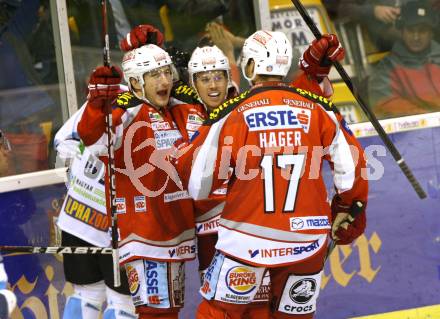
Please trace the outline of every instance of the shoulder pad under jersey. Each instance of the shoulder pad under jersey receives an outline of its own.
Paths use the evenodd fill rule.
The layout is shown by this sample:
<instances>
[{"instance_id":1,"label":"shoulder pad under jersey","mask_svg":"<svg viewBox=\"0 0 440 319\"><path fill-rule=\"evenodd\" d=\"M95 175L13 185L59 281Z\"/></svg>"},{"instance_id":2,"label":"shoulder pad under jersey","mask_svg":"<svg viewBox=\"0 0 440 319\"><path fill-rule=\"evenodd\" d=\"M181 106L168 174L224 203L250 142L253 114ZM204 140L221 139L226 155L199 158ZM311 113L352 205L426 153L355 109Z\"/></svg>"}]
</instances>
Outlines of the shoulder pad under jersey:
<instances>
[{"instance_id":1,"label":"shoulder pad under jersey","mask_svg":"<svg viewBox=\"0 0 440 319\"><path fill-rule=\"evenodd\" d=\"M187 84L182 81L180 81L175 84L174 85L171 92L171 96L178 100L179 100L187 104L200 104L200 101L198 100L198 96L194 88Z\"/></svg>"},{"instance_id":2,"label":"shoulder pad under jersey","mask_svg":"<svg viewBox=\"0 0 440 319\"><path fill-rule=\"evenodd\" d=\"M204 124L209 125L210 125L218 121L235 109L238 104L248 97L252 96L254 94L253 90L251 95L249 90L244 92L233 98L227 100L217 107L212 110L209 114L207 119Z\"/></svg>"},{"instance_id":3,"label":"shoulder pad under jersey","mask_svg":"<svg viewBox=\"0 0 440 319\"><path fill-rule=\"evenodd\" d=\"M119 107L125 109L135 107L143 103L143 101L137 98L132 92L128 91L127 92L123 92L119 94L115 100L115 103L113 104L115 107Z\"/></svg>"}]
</instances>

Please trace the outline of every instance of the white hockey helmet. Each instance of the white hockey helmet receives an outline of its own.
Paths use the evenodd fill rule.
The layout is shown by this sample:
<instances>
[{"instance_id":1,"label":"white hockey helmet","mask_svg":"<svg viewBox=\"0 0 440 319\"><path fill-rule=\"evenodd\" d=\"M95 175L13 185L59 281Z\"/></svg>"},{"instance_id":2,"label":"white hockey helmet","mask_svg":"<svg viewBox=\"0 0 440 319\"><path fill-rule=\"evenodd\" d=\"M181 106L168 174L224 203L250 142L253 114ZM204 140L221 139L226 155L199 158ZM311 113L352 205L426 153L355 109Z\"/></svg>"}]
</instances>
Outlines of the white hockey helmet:
<instances>
[{"instance_id":1,"label":"white hockey helmet","mask_svg":"<svg viewBox=\"0 0 440 319\"><path fill-rule=\"evenodd\" d=\"M142 90L142 97L137 97L147 101L145 96L144 87L144 80L143 76L145 73L164 66L172 65L172 61L168 53L161 48L153 44L148 44L128 52L123 56L122 67L124 78L132 92L134 92L130 82L130 78L135 78L140 83Z\"/></svg>"},{"instance_id":2,"label":"white hockey helmet","mask_svg":"<svg viewBox=\"0 0 440 319\"><path fill-rule=\"evenodd\" d=\"M229 78L230 67L228 58L224 54L217 46L213 45L213 46L198 47L194 50L188 63L188 70L190 77L190 83L194 88L194 75L200 72L210 71L217 70L223 70L227 72Z\"/></svg>"},{"instance_id":3,"label":"white hockey helmet","mask_svg":"<svg viewBox=\"0 0 440 319\"><path fill-rule=\"evenodd\" d=\"M292 47L290 42L284 33L276 31L271 31L259 30L246 39L242 50L241 61L241 67L243 75L248 81L252 81L257 74L264 75L273 75L285 77L288 73L291 65L292 55ZM245 67L250 59L253 59L255 63L254 71L251 77L248 77L245 72Z\"/></svg>"},{"instance_id":4,"label":"white hockey helmet","mask_svg":"<svg viewBox=\"0 0 440 319\"><path fill-rule=\"evenodd\" d=\"M217 46L213 45L214 46L208 46L198 47L194 50L188 63L188 69L190 84L195 90L198 95L197 89L195 85L195 75L198 73L208 71L225 71L228 80L228 84L226 88L226 96L228 91L232 84L230 73L230 67L228 58L225 55ZM200 102L204 103L203 101Z\"/></svg>"}]
</instances>

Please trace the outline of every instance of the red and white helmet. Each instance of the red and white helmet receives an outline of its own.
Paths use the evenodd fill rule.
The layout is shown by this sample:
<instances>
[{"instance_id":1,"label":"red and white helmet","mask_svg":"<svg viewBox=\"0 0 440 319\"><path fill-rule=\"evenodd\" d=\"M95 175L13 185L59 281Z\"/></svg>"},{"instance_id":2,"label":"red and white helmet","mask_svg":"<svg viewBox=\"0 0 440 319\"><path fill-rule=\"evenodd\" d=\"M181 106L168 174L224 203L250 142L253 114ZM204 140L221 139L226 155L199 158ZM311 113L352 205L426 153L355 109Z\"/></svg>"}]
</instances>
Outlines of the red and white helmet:
<instances>
[{"instance_id":1,"label":"red and white helmet","mask_svg":"<svg viewBox=\"0 0 440 319\"><path fill-rule=\"evenodd\" d=\"M194 83L194 75L201 72L219 70L223 70L227 72L228 82L230 82L230 67L228 58L224 54L216 45L210 46L198 47L194 50L188 63L188 71L190 80L190 84L195 88Z\"/></svg>"},{"instance_id":2,"label":"red and white helmet","mask_svg":"<svg viewBox=\"0 0 440 319\"><path fill-rule=\"evenodd\" d=\"M172 60L167 52L158 46L152 44L148 44L125 53L122 62L122 67L124 78L133 94L134 92L133 88L131 87L130 78L135 78L141 85L143 96L138 98L146 100L144 89L144 80L143 76L145 73L164 66L172 65Z\"/></svg>"},{"instance_id":3,"label":"red and white helmet","mask_svg":"<svg viewBox=\"0 0 440 319\"><path fill-rule=\"evenodd\" d=\"M248 81L252 81L257 74L268 75L286 76L288 73L291 65L292 55L292 47L290 42L284 33L276 31L271 31L259 30L246 39L242 50L241 61L241 67L243 75ZM251 77L246 76L245 67L250 59L253 59L255 63L254 71Z\"/></svg>"},{"instance_id":4,"label":"red and white helmet","mask_svg":"<svg viewBox=\"0 0 440 319\"><path fill-rule=\"evenodd\" d=\"M226 97L229 88L233 86L230 74L230 67L228 58L224 54L216 45L210 46L198 47L194 50L188 63L188 72L189 76L190 84L194 89L199 96L194 80L197 73L208 71L214 71L221 70L226 71L228 82L226 89ZM203 103L201 104L205 104L200 98L198 99Z\"/></svg>"}]
</instances>

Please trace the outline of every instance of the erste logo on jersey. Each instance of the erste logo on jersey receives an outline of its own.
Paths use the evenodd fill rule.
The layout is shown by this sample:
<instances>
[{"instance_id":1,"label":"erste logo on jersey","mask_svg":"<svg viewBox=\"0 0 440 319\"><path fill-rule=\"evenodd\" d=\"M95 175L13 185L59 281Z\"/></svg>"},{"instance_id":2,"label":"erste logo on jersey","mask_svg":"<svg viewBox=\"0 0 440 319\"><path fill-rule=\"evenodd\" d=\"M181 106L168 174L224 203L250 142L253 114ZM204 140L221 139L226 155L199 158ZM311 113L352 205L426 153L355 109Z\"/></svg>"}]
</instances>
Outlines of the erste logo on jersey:
<instances>
[{"instance_id":1,"label":"erste logo on jersey","mask_svg":"<svg viewBox=\"0 0 440 319\"><path fill-rule=\"evenodd\" d=\"M131 294L134 295L139 291L140 285L139 280L139 276L137 271L136 268L129 264L126 264L126 271L128 280L129 288Z\"/></svg>"},{"instance_id":2,"label":"erste logo on jersey","mask_svg":"<svg viewBox=\"0 0 440 319\"><path fill-rule=\"evenodd\" d=\"M260 107L244 111L243 113L246 123L249 128L249 131L257 131L268 130L287 129L302 128L302 125L296 116L296 112L293 108L286 105L278 105L274 106Z\"/></svg>"},{"instance_id":3,"label":"erste logo on jersey","mask_svg":"<svg viewBox=\"0 0 440 319\"><path fill-rule=\"evenodd\" d=\"M256 289L257 283L257 277L255 272L249 268L244 266L235 266L228 270L225 280L226 280L226 285L232 292L236 294L241 295L247 294Z\"/></svg>"},{"instance_id":4,"label":"erste logo on jersey","mask_svg":"<svg viewBox=\"0 0 440 319\"><path fill-rule=\"evenodd\" d=\"M298 120L302 126L304 131L307 133L309 132L310 123L311 115L311 110L293 107L294 111L295 109L296 116Z\"/></svg>"}]
</instances>

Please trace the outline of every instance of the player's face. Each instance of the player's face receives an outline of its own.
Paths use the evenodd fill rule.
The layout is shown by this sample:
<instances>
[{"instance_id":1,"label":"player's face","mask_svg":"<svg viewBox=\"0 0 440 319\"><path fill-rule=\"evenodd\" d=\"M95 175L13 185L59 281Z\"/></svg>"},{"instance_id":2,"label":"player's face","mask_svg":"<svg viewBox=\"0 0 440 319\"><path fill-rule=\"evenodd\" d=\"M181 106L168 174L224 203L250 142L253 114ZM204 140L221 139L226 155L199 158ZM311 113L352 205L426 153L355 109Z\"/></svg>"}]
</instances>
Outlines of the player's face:
<instances>
[{"instance_id":1,"label":"player's face","mask_svg":"<svg viewBox=\"0 0 440 319\"><path fill-rule=\"evenodd\" d=\"M165 108L168 104L173 82L172 75L172 71L170 66L165 66L153 70L144 74L144 89L146 97L153 105L159 108Z\"/></svg>"},{"instance_id":2,"label":"player's face","mask_svg":"<svg viewBox=\"0 0 440 319\"><path fill-rule=\"evenodd\" d=\"M432 29L430 26L423 24L408 27L404 27L402 33L402 38L405 45L410 52L417 53L422 52L427 49L430 45L432 37Z\"/></svg>"},{"instance_id":3,"label":"player's face","mask_svg":"<svg viewBox=\"0 0 440 319\"><path fill-rule=\"evenodd\" d=\"M194 84L200 97L209 110L218 107L226 98L228 82L227 75L227 71L210 71L195 73Z\"/></svg>"}]
</instances>

